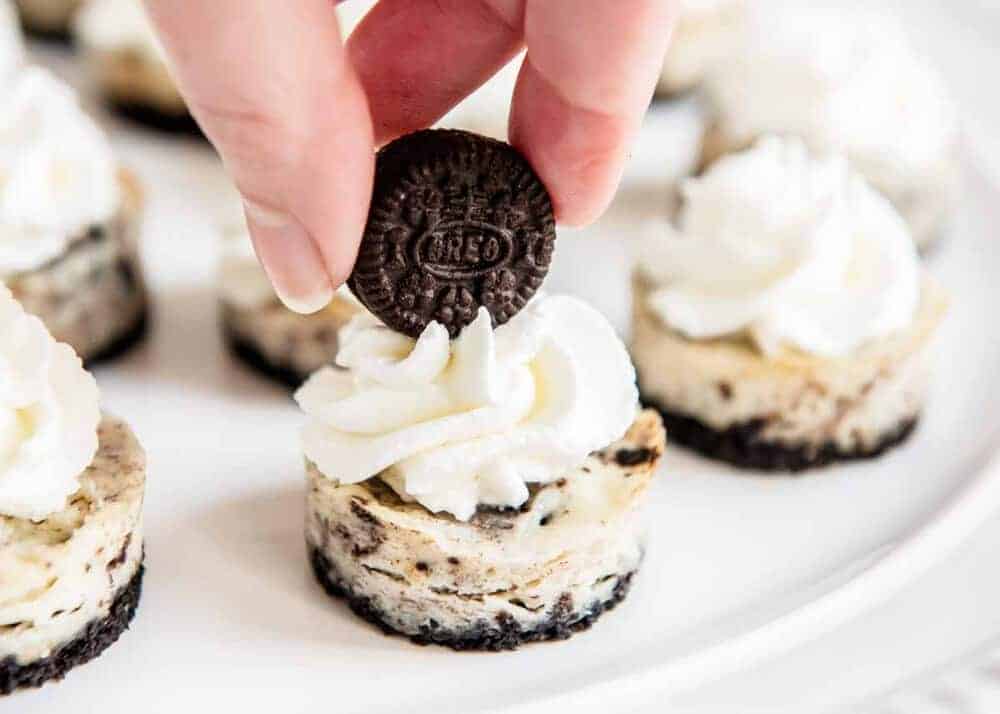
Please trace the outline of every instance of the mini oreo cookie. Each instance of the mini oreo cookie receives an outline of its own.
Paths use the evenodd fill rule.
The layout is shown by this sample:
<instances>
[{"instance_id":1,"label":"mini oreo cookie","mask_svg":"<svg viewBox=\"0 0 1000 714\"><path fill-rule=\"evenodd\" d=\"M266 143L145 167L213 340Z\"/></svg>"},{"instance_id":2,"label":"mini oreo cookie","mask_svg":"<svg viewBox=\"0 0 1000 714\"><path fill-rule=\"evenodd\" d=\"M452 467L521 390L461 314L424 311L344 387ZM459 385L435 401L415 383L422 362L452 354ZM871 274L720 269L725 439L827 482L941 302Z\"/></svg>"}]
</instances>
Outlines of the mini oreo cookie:
<instances>
[{"instance_id":1,"label":"mini oreo cookie","mask_svg":"<svg viewBox=\"0 0 1000 714\"><path fill-rule=\"evenodd\" d=\"M398 139L381 150L377 158L373 200L358 259L348 283L357 298L389 327L416 339L430 321L438 321L454 337L476 317L480 305L487 308L496 327L506 322L526 305L541 285L549 269L556 235L552 204L547 191L524 157L507 144L466 132L450 130L425 130Z\"/></svg>"}]
</instances>

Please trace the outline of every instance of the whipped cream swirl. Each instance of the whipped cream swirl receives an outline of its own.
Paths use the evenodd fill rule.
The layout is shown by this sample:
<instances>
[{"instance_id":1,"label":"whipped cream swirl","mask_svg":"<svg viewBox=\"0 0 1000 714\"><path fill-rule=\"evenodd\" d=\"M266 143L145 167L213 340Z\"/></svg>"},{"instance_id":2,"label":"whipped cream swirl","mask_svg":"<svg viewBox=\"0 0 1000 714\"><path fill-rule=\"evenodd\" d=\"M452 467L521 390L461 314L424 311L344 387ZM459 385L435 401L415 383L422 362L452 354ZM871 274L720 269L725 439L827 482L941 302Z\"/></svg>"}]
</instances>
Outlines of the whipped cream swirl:
<instances>
[{"instance_id":1,"label":"whipped cream swirl","mask_svg":"<svg viewBox=\"0 0 1000 714\"><path fill-rule=\"evenodd\" d=\"M432 322L416 342L379 324L369 315L358 316L342 330L338 363L344 370L326 368L317 372L295 396L310 419L304 433L305 455L328 477L343 483L358 483L378 474L405 500L417 501L432 512L446 512L467 521L480 505L515 508L528 500L528 483L549 483L582 463L589 454L619 439L635 418L638 402L634 370L624 346L602 314L571 297L540 297L510 321L494 330L485 308L454 342L440 323Z\"/></svg>"},{"instance_id":2,"label":"whipped cream swirl","mask_svg":"<svg viewBox=\"0 0 1000 714\"><path fill-rule=\"evenodd\" d=\"M121 204L116 163L106 138L93 120L83 111L73 90L45 70L32 67L22 71L7 89L0 103L0 276L38 268L64 251L67 245L93 225L104 223L113 217Z\"/></svg>"},{"instance_id":3,"label":"whipped cream swirl","mask_svg":"<svg viewBox=\"0 0 1000 714\"><path fill-rule=\"evenodd\" d=\"M649 237L641 270L655 285L648 298L650 308L670 327L695 340L748 334L762 351L770 355L787 346L819 356L845 356L868 340L883 337L911 325L920 301L921 268L908 228L889 202L850 169L845 158L813 158L799 139L766 138L751 150L722 159L701 178L689 180L683 187L684 202L677 229Z\"/></svg>"},{"instance_id":4,"label":"whipped cream swirl","mask_svg":"<svg viewBox=\"0 0 1000 714\"><path fill-rule=\"evenodd\" d=\"M140 53L145 58L160 62L165 62L166 53L144 8L141 0L87 0L77 14L75 21L75 32L84 45L99 51L111 51L128 50Z\"/></svg>"},{"instance_id":5,"label":"whipped cream swirl","mask_svg":"<svg viewBox=\"0 0 1000 714\"><path fill-rule=\"evenodd\" d=\"M94 458L98 447L97 431L100 418L97 386L93 378L83 367L79 358L69 346L55 341L38 318L28 315L5 287L0 286L0 515L37 520L41 520L65 507L67 498L79 489L79 478Z\"/></svg>"},{"instance_id":6,"label":"whipped cream swirl","mask_svg":"<svg viewBox=\"0 0 1000 714\"><path fill-rule=\"evenodd\" d=\"M714 72L706 86L722 130L730 140L747 143L766 134L795 135L804 139L813 151L846 153L859 170L880 190L894 194L904 191L915 175L931 171L953 150L959 132L957 113L942 78L912 46L900 21L890 14L869 10L785 8L753 13L744 42L734 58Z\"/></svg>"}]
</instances>

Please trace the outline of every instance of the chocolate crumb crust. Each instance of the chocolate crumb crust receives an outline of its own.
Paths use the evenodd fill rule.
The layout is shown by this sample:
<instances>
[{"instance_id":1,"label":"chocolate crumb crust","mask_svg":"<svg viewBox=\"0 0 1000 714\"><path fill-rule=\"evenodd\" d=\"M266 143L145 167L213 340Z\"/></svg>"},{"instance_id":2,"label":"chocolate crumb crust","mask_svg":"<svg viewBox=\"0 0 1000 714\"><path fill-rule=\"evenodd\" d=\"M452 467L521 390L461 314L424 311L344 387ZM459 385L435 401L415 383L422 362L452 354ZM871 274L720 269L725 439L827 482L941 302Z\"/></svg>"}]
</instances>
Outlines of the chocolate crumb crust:
<instances>
[{"instance_id":1,"label":"chocolate crumb crust","mask_svg":"<svg viewBox=\"0 0 1000 714\"><path fill-rule=\"evenodd\" d=\"M764 420L754 420L718 430L691 416L671 410L655 400L642 397L642 403L660 413L670 441L694 450L707 457L725 462L743 469L794 474L835 463L874 459L907 440L918 424L918 418L906 419L871 448L860 447L849 452L831 441L816 447L812 445L788 446L760 440L760 435L766 424Z\"/></svg>"},{"instance_id":2,"label":"chocolate crumb crust","mask_svg":"<svg viewBox=\"0 0 1000 714\"><path fill-rule=\"evenodd\" d=\"M460 130L426 130L404 136L380 150L377 159L372 202L356 265L347 283L358 300L392 329L416 339L432 320L444 326L452 338L475 319L481 306L488 309L495 327L505 323L526 305L542 284L551 263L556 236L553 208L549 193L524 156L508 144Z\"/></svg>"},{"instance_id":3,"label":"chocolate crumb crust","mask_svg":"<svg viewBox=\"0 0 1000 714\"><path fill-rule=\"evenodd\" d=\"M228 329L224 328L224 338L231 355L254 372L290 389L295 390L303 384L309 375L302 374L287 364L279 364L270 360L251 342L237 335Z\"/></svg>"},{"instance_id":4,"label":"chocolate crumb crust","mask_svg":"<svg viewBox=\"0 0 1000 714\"><path fill-rule=\"evenodd\" d=\"M60 681L70 670L99 656L127 630L134 617L141 595L144 566L140 565L139 569L129 582L119 590L106 617L90 622L77 637L63 645L50 656L24 665L19 665L13 656L0 661L0 695L7 695L19 689L36 688L49 681Z\"/></svg>"},{"instance_id":5,"label":"chocolate crumb crust","mask_svg":"<svg viewBox=\"0 0 1000 714\"><path fill-rule=\"evenodd\" d=\"M628 595L635 572L620 576L610 598L590 606L585 611L575 610L571 601L561 600L553 607L549 619L540 625L525 631L514 618L501 612L493 622L483 621L470 629L459 631L444 629L433 621L423 626L419 635L404 635L415 644L445 646L457 651L485 651L492 652L511 651L529 643L567 639L579 632L589 629L601 615L617 606ZM316 548L309 546L309 559L318 582L331 597L343 599L356 615L376 626L386 635L401 635L388 624L389 619L368 597L355 594L342 580L335 565Z\"/></svg>"},{"instance_id":6,"label":"chocolate crumb crust","mask_svg":"<svg viewBox=\"0 0 1000 714\"><path fill-rule=\"evenodd\" d=\"M178 114L169 114L143 103L116 99L109 99L108 104L115 113L124 118L147 127L164 133L203 139L206 138L201 128L190 113Z\"/></svg>"}]
</instances>

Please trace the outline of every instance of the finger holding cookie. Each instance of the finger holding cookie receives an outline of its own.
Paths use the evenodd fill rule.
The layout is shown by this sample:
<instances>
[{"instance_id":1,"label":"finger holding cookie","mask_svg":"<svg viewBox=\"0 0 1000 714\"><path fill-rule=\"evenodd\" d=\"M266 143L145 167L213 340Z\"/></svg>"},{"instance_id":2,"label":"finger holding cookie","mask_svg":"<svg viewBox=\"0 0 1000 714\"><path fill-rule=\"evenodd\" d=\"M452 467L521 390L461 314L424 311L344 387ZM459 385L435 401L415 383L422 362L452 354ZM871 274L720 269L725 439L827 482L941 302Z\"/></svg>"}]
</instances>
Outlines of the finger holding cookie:
<instances>
[{"instance_id":1,"label":"finger holding cookie","mask_svg":"<svg viewBox=\"0 0 1000 714\"><path fill-rule=\"evenodd\" d=\"M620 179L630 144L654 89L676 7L672 0L473 0L381 0L356 28L345 50L337 17L328 0L275 3L268 0L146 0L192 112L217 148L243 196L255 250L283 302L294 311L309 313L322 309L351 272L368 214L373 184L374 148L402 135L430 126L527 47L511 110L511 143L525 155L551 196L557 220L576 225L593 222L607 207Z\"/></svg>"}]
</instances>

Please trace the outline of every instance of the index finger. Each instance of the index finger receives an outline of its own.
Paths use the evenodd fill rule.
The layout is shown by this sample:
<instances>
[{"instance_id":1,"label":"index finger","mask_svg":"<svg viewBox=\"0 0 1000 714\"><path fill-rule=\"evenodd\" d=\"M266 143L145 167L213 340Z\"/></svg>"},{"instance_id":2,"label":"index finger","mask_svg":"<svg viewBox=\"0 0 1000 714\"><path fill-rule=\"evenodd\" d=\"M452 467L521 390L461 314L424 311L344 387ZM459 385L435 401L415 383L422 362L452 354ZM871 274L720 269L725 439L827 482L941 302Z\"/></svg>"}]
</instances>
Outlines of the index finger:
<instances>
[{"instance_id":1,"label":"index finger","mask_svg":"<svg viewBox=\"0 0 1000 714\"><path fill-rule=\"evenodd\" d=\"M343 47L335 7L329 0L207 0L145 0L172 59L178 83L192 111L222 157L246 203L248 223L257 253L278 293L289 307L306 313L322 308L332 296L334 287L344 281L353 265L367 216L374 165L374 138L365 94Z\"/></svg>"}]
</instances>

